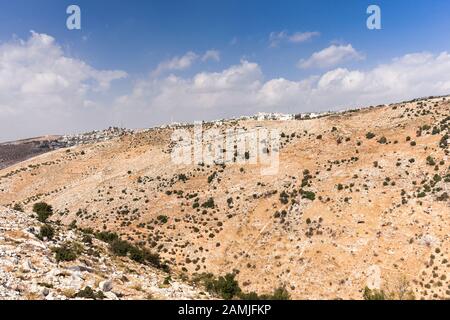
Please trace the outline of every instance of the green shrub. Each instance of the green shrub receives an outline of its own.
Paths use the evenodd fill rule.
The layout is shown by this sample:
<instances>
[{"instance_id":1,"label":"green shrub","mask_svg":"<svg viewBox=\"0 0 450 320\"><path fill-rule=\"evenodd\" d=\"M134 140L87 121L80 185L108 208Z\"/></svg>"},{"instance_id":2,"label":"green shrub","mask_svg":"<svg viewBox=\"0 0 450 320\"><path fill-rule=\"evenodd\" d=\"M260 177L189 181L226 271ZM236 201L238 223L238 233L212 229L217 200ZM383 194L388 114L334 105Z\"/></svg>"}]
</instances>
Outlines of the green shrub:
<instances>
[{"instance_id":1,"label":"green shrub","mask_svg":"<svg viewBox=\"0 0 450 320\"><path fill-rule=\"evenodd\" d=\"M213 208L215 207L215 203L213 198L210 197L206 202L202 204L202 207L205 208Z\"/></svg>"},{"instance_id":2,"label":"green shrub","mask_svg":"<svg viewBox=\"0 0 450 320\"><path fill-rule=\"evenodd\" d=\"M23 206L21 204L17 203L15 205L14 203L13 210L20 212L24 212Z\"/></svg>"},{"instance_id":3,"label":"green shrub","mask_svg":"<svg viewBox=\"0 0 450 320\"><path fill-rule=\"evenodd\" d=\"M266 294L258 295L258 294L254 292L246 293L242 293L242 291L239 295L239 298L243 300L290 300L290 295L287 290L283 287L278 287L280 288L275 289L273 293L271 294Z\"/></svg>"},{"instance_id":4,"label":"green shrub","mask_svg":"<svg viewBox=\"0 0 450 320\"><path fill-rule=\"evenodd\" d=\"M86 286L86 287L78 292L75 296L75 297L80 298L90 299L97 300L101 300L106 298L106 297L102 291L94 291L90 286Z\"/></svg>"},{"instance_id":5,"label":"green shrub","mask_svg":"<svg viewBox=\"0 0 450 320\"><path fill-rule=\"evenodd\" d=\"M445 135L440 139L439 146L444 149L448 146L448 144L447 140L449 139L449 135L447 134Z\"/></svg>"},{"instance_id":6,"label":"green shrub","mask_svg":"<svg viewBox=\"0 0 450 320\"><path fill-rule=\"evenodd\" d=\"M168 266L164 264L162 264L160 258L159 254L150 252L149 250L143 249L142 251L144 256L144 260L154 267L162 269L167 271L168 270Z\"/></svg>"},{"instance_id":7,"label":"green shrub","mask_svg":"<svg viewBox=\"0 0 450 320\"><path fill-rule=\"evenodd\" d=\"M145 259L144 252L137 247L135 246L130 246L129 251L128 249L129 254L129 258L134 261L141 263L145 263Z\"/></svg>"},{"instance_id":8,"label":"green shrub","mask_svg":"<svg viewBox=\"0 0 450 320\"><path fill-rule=\"evenodd\" d=\"M100 240L107 243L111 243L114 241L119 239L119 237L117 234L117 233L106 231L102 231L104 232L99 232L95 234L95 237Z\"/></svg>"},{"instance_id":9,"label":"green shrub","mask_svg":"<svg viewBox=\"0 0 450 320\"><path fill-rule=\"evenodd\" d=\"M426 196L426 193L424 192L420 192L417 196L418 198L422 198Z\"/></svg>"},{"instance_id":10,"label":"green shrub","mask_svg":"<svg viewBox=\"0 0 450 320\"><path fill-rule=\"evenodd\" d=\"M76 259L78 255L78 253L75 247L72 243L65 243L59 247L56 247L52 249L55 254L56 261L58 262L65 261L72 261Z\"/></svg>"},{"instance_id":11,"label":"green shrub","mask_svg":"<svg viewBox=\"0 0 450 320\"><path fill-rule=\"evenodd\" d=\"M162 224L164 224L168 222L168 217L165 215L159 215L157 218L158 221Z\"/></svg>"},{"instance_id":12,"label":"green shrub","mask_svg":"<svg viewBox=\"0 0 450 320\"><path fill-rule=\"evenodd\" d=\"M253 291L249 293L244 293L242 292L239 296L240 299L243 300L264 300L261 295L260 297L256 292Z\"/></svg>"},{"instance_id":13,"label":"green shrub","mask_svg":"<svg viewBox=\"0 0 450 320\"><path fill-rule=\"evenodd\" d=\"M274 290L273 294L268 294L259 296L256 292L244 293L239 286L238 282L235 279L235 273L229 273L216 279L212 273L202 273L193 278L193 283L203 283L207 291L218 295L222 298L228 300L235 298L238 298L244 300L286 300L290 299L290 295L284 287L281 287Z\"/></svg>"},{"instance_id":14,"label":"green shrub","mask_svg":"<svg viewBox=\"0 0 450 320\"><path fill-rule=\"evenodd\" d=\"M450 198L447 192L445 192L443 193L435 199L438 201L448 201Z\"/></svg>"},{"instance_id":15,"label":"green shrub","mask_svg":"<svg viewBox=\"0 0 450 320\"><path fill-rule=\"evenodd\" d=\"M283 287L278 287L280 288L275 289L273 294L269 300L288 300L290 299L290 295L287 290Z\"/></svg>"},{"instance_id":16,"label":"green shrub","mask_svg":"<svg viewBox=\"0 0 450 320\"><path fill-rule=\"evenodd\" d=\"M82 242L88 244L92 244L92 236L89 234L84 234L82 238Z\"/></svg>"},{"instance_id":17,"label":"green shrub","mask_svg":"<svg viewBox=\"0 0 450 320\"><path fill-rule=\"evenodd\" d=\"M436 163L433 157L429 156L426 158L426 163L431 166L434 166Z\"/></svg>"},{"instance_id":18,"label":"green shrub","mask_svg":"<svg viewBox=\"0 0 450 320\"><path fill-rule=\"evenodd\" d=\"M289 196L286 191L282 191L279 196L280 202L283 204L287 204L289 201Z\"/></svg>"},{"instance_id":19,"label":"green shrub","mask_svg":"<svg viewBox=\"0 0 450 320\"><path fill-rule=\"evenodd\" d=\"M130 250L132 246L129 242L123 240L117 239L110 243L110 249L112 253L118 256L127 256L127 255Z\"/></svg>"},{"instance_id":20,"label":"green shrub","mask_svg":"<svg viewBox=\"0 0 450 320\"><path fill-rule=\"evenodd\" d=\"M109 248L112 253L117 256L126 257L130 258L132 260L142 264L147 263L154 267L158 268L169 273L169 269L168 265L161 262L159 254L150 252L149 250L136 246L129 242L125 240L120 239L118 235L114 232L104 231L96 234L97 239L109 243Z\"/></svg>"},{"instance_id":21,"label":"green shrub","mask_svg":"<svg viewBox=\"0 0 450 320\"><path fill-rule=\"evenodd\" d=\"M217 175L217 172L213 172L207 179L208 183L211 183Z\"/></svg>"},{"instance_id":22,"label":"green shrub","mask_svg":"<svg viewBox=\"0 0 450 320\"><path fill-rule=\"evenodd\" d=\"M386 144L387 142L387 138L383 136L384 137L381 137L378 141L378 143L382 144Z\"/></svg>"},{"instance_id":23,"label":"green shrub","mask_svg":"<svg viewBox=\"0 0 450 320\"><path fill-rule=\"evenodd\" d=\"M53 211L52 206L51 206L44 202L38 202L40 203L35 203L33 207L33 211L37 214L38 218L39 221L45 223L48 218L53 214Z\"/></svg>"},{"instance_id":24,"label":"green shrub","mask_svg":"<svg viewBox=\"0 0 450 320\"><path fill-rule=\"evenodd\" d=\"M40 228L40 232L39 233L38 238L42 240L45 238L46 238L49 240L51 240L54 236L55 232L53 228L49 225L45 224Z\"/></svg>"},{"instance_id":25,"label":"green shrub","mask_svg":"<svg viewBox=\"0 0 450 320\"><path fill-rule=\"evenodd\" d=\"M235 275L230 273L220 277L216 280L213 280L210 284L208 290L220 295L224 300L229 300L238 295L241 291L238 283L235 279Z\"/></svg>"},{"instance_id":26,"label":"green shrub","mask_svg":"<svg viewBox=\"0 0 450 320\"><path fill-rule=\"evenodd\" d=\"M375 290L377 289L372 290L367 287L365 287L363 295L364 300L388 300L388 298L384 291L382 290Z\"/></svg>"},{"instance_id":27,"label":"green shrub","mask_svg":"<svg viewBox=\"0 0 450 320\"><path fill-rule=\"evenodd\" d=\"M377 135L373 134L375 133L369 132L366 134L366 137L367 139L371 139L375 137Z\"/></svg>"},{"instance_id":28,"label":"green shrub","mask_svg":"<svg viewBox=\"0 0 450 320\"><path fill-rule=\"evenodd\" d=\"M301 190L302 199L308 199L312 201L314 201L316 196L315 193L311 191L307 191Z\"/></svg>"}]
</instances>

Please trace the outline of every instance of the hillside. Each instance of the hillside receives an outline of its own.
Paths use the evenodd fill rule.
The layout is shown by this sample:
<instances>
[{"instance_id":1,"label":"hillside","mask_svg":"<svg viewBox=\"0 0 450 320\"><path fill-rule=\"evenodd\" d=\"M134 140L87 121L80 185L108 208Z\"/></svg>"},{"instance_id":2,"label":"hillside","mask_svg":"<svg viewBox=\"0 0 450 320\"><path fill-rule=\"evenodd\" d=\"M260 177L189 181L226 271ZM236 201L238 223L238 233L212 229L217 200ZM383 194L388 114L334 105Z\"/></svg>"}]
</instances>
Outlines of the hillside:
<instances>
[{"instance_id":1,"label":"hillside","mask_svg":"<svg viewBox=\"0 0 450 320\"><path fill-rule=\"evenodd\" d=\"M111 140L52 151L0 170L0 205L10 207L20 203L29 212L34 203L43 201L53 206L55 213L51 218L53 222L101 231L116 231L122 238L159 253L176 275L192 279L202 273L212 273L218 276L235 271L240 287L247 292L268 293L279 287L285 287L293 299L362 299L365 286L393 292L401 299L401 292L412 291L416 299L450 299L450 203L449 199L450 171L448 140L450 117L450 100L446 98L431 98L334 114L314 119L288 120L233 120L203 125L224 131L233 128L253 129L260 127L281 130L280 171L275 175L261 176L261 164L177 165L171 161L171 135L174 128L157 128L125 135ZM149 270L138 270L140 276L146 276Z\"/></svg>"},{"instance_id":2,"label":"hillside","mask_svg":"<svg viewBox=\"0 0 450 320\"><path fill-rule=\"evenodd\" d=\"M59 138L56 136L48 136L44 137L41 137L29 139L21 140L13 142L0 143L0 169L7 167L20 162L37 155L53 150L51 145L52 141L54 141Z\"/></svg>"},{"instance_id":3,"label":"hillside","mask_svg":"<svg viewBox=\"0 0 450 320\"><path fill-rule=\"evenodd\" d=\"M208 296L191 286L185 284L180 280L168 278L168 274L152 267L112 255L104 243L94 238L89 238L75 230L68 230L63 226L54 225L55 233L50 239L39 236L43 225L30 214L15 211L0 207L0 299L32 299L59 300L89 298L117 300L122 299L196 299ZM72 247L76 247L77 255L73 260L66 253L65 260L59 261L55 252L55 248L68 247L69 242Z\"/></svg>"}]
</instances>

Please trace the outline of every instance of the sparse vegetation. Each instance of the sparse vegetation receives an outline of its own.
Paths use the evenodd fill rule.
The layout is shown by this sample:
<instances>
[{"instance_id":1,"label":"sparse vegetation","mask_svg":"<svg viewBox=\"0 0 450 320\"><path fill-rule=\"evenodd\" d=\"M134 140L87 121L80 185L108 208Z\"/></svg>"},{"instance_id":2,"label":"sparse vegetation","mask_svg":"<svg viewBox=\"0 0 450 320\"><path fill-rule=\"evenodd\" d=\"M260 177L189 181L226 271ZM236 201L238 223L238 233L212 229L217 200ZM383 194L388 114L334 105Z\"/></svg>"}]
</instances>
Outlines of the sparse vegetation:
<instances>
[{"instance_id":1,"label":"sparse vegetation","mask_svg":"<svg viewBox=\"0 0 450 320\"><path fill-rule=\"evenodd\" d=\"M19 203L15 203L13 207L13 210L21 212L24 212L24 210L23 206Z\"/></svg>"},{"instance_id":2,"label":"sparse vegetation","mask_svg":"<svg viewBox=\"0 0 450 320\"><path fill-rule=\"evenodd\" d=\"M33 207L33 211L37 214L37 219L41 222L45 223L49 217L53 214L53 207L44 202L38 202L40 203L35 203Z\"/></svg>"},{"instance_id":3,"label":"sparse vegetation","mask_svg":"<svg viewBox=\"0 0 450 320\"><path fill-rule=\"evenodd\" d=\"M39 239L43 240L45 239L50 240L54 237L55 231L50 225L46 224L40 228L40 231L38 237Z\"/></svg>"},{"instance_id":4,"label":"sparse vegetation","mask_svg":"<svg viewBox=\"0 0 450 320\"><path fill-rule=\"evenodd\" d=\"M80 252L78 246L77 247L75 243L67 242L58 247L53 248L53 252L55 253L55 257L57 262L71 261L76 260Z\"/></svg>"},{"instance_id":5,"label":"sparse vegetation","mask_svg":"<svg viewBox=\"0 0 450 320\"><path fill-rule=\"evenodd\" d=\"M102 291L94 291L90 286L86 286L85 288L76 293L75 297L80 298L98 300L102 300L106 298L106 297Z\"/></svg>"}]
</instances>

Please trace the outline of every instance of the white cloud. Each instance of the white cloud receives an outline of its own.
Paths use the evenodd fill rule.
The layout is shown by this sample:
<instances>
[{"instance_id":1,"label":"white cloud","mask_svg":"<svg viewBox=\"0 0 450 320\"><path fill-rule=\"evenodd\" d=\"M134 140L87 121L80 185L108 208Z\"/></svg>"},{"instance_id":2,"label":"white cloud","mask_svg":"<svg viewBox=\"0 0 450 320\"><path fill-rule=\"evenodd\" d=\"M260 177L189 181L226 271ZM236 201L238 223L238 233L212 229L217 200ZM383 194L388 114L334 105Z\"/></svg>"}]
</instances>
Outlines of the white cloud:
<instances>
[{"instance_id":1,"label":"white cloud","mask_svg":"<svg viewBox=\"0 0 450 320\"><path fill-rule=\"evenodd\" d=\"M30 134L59 132L63 129L68 130L73 129L74 121L83 111L89 96L106 92L113 80L124 78L128 75L124 71L112 70L103 71L95 69L82 61L66 56L50 35L36 33L32 31L28 40L15 40L0 45L0 120L2 124L0 128L0 140L4 140L9 137L26 136Z\"/></svg>"},{"instance_id":2,"label":"white cloud","mask_svg":"<svg viewBox=\"0 0 450 320\"><path fill-rule=\"evenodd\" d=\"M157 116L166 121L170 120L173 115L179 120L197 120L202 119L202 115L221 114L225 115L246 105L253 106L255 94L261 86L262 73L260 68L257 64L242 60L239 65L233 66L220 72L202 72L195 75L191 78L183 78L171 75L163 79L149 79L139 81L134 87L133 92L117 99L115 110L118 119L130 116L129 121L135 121L134 112L140 114L138 121L142 121L143 127Z\"/></svg>"},{"instance_id":3,"label":"white cloud","mask_svg":"<svg viewBox=\"0 0 450 320\"><path fill-rule=\"evenodd\" d=\"M320 36L320 32L297 32L293 34L289 35L286 31L283 31L279 32L274 32L270 33L269 37L270 47L278 47L280 43L285 41L293 43L301 43L309 40L314 37Z\"/></svg>"},{"instance_id":4,"label":"white cloud","mask_svg":"<svg viewBox=\"0 0 450 320\"><path fill-rule=\"evenodd\" d=\"M159 63L155 70L152 72L152 76L156 77L161 75L166 72L175 71L180 71L188 69L200 58L199 54L194 52L190 51L181 56L182 57L177 56L165 61ZM212 49L205 52L201 57L201 61L205 62L209 60L220 61L220 52Z\"/></svg>"},{"instance_id":5,"label":"white cloud","mask_svg":"<svg viewBox=\"0 0 450 320\"><path fill-rule=\"evenodd\" d=\"M417 97L450 93L450 54L445 52L438 55L423 53L407 55L367 71L338 68L318 76L310 77L300 81L292 81L282 78L264 80L263 72L258 64L244 60L239 64L215 73L200 72L189 79L171 76L160 80L143 80L136 86L131 94L122 97L116 102L115 112L122 118L130 116L128 121L133 122L132 113L140 114L138 122L142 126L156 118L162 123L172 121L188 121L221 118L255 113L259 111L300 112L311 112L392 102Z\"/></svg>"},{"instance_id":6,"label":"white cloud","mask_svg":"<svg viewBox=\"0 0 450 320\"><path fill-rule=\"evenodd\" d=\"M161 62L153 72L153 75L159 75L164 72L167 71L176 71L188 69L198 58L197 54L191 51L187 52L187 53L180 57L175 57L169 60Z\"/></svg>"},{"instance_id":7,"label":"white cloud","mask_svg":"<svg viewBox=\"0 0 450 320\"><path fill-rule=\"evenodd\" d=\"M123 71L111 70L98 70L82 61L67 56L49 35L33 33L27 41L17 40L0 45L0 140L46 134L71 132L117 125L132 127L147 127L157 124L178 121L206 120L252 114L261 111L286 112L294 113L335 109L384 103L424 96L450 94L450 54L446 52L440 54L424 53L408 54L368 70L336 68L325 73L298 81L292 81L284 78L266 79L261 68L257 63L246 60L217 72L199 72L190 77L169 75L158 77L150 76L136 81L128 93L118 97L108 89L112 81L127 76ZM179 60L167 66L182 69L193 63Z\"/></svg>"},{"instance_id":8,"label":"white cloud","mask_svg":"<svg viewBox=\"0 0 450 320\"><path fill-rule=\"evenodd\" d=\"M364 55L355 50L351 44L346 45L332 45L318 52L313 53L311 57L305 60L300 60L298 64L299 68L311 68L315 67L324 68L332 67L344 62L352 60L359 60L364 59Z\"/></svg>"},{"instance_id":9,"label":"white cloud","mask_svg":"<svg viewBox=\"0 0 450 320\"><path fill-rule=\"evenodd\" d=\"M217 50L209 50L205 52L205 53L202 57L202 61L205 61L203 62L210 60L216 61L216 62L220 61L220 52Z\"/></svg>"}]
</instances>

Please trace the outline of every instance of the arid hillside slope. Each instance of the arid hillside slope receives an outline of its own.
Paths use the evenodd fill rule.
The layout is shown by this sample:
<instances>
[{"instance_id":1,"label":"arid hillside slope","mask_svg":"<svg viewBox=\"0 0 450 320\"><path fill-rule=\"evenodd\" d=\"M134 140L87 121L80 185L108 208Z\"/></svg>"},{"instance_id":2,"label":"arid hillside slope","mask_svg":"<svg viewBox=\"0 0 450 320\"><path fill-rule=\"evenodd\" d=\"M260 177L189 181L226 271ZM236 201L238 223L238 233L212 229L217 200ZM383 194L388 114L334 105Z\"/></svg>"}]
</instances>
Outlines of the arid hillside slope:
<instances>
[{"instance_id":1,"label":"arid hillside slope","mask_svg":"<svg viewBox=\"0 0 450 320\"><path fill-rule=\"evenodd\" d=\"M7 167L43 153L48 152L52 150L50 143L58 138L58 136L47 136L45 137L41 137L17 141L14 142L0 143L0 169Z\"/></svg>"},{"instance_id":2,"label":"arid hillside slope","mask_svg":"<svg viewBox=\"0 0 450 320\"><path fill-rule=\"evenodd\" d=\"M52 205L57 213L50 219L82 228L116 231L124 238L158 252L169 264L171 269L190 278L205 271L220 275L235 271L241 288L249 292L267 293L280 286L285 286L294 299L362 299L364 287L380 288L393 292L413 291L415 298L433 299L450 298L450 182L448 138L450 119L450 98L426 99L335 114L311 120L269 121L243 120L204 125L222 130L233 128L260 128L277 129L281 131L280 166L277 175L261 175L261 164L227 163L223 165L175 165L170 158L172 128L150 130L125 136L109 141L50 152L0 171L0 205L9 206L19 203L29 210L35 202L44 201Z\"/></svg>"},{"instance_id":3,"label":"arid hillside slope","mask_svg":"<svg viewBox=\"0 0 450 320\"><path fill-rule=\"evenodd\" d=\"M117 300L122 299L195 299L209 297L191 286L185 284L179 280L169 278L167 273L149 266L139 263L123 257L118 257L112 254L104 242L87 236L76 230L69 230L64 226L53 224L54 234L50 236L48 232L42 237L43 224L37 221L33 214L20 212L0 207L0 300L27 299L63 300L88 298ZM69 257L68 250L62 252L61 248L69 247L68 243L77 256ZM60 250L56 256L56 248Z\"/></svg>"}]
</instances>

